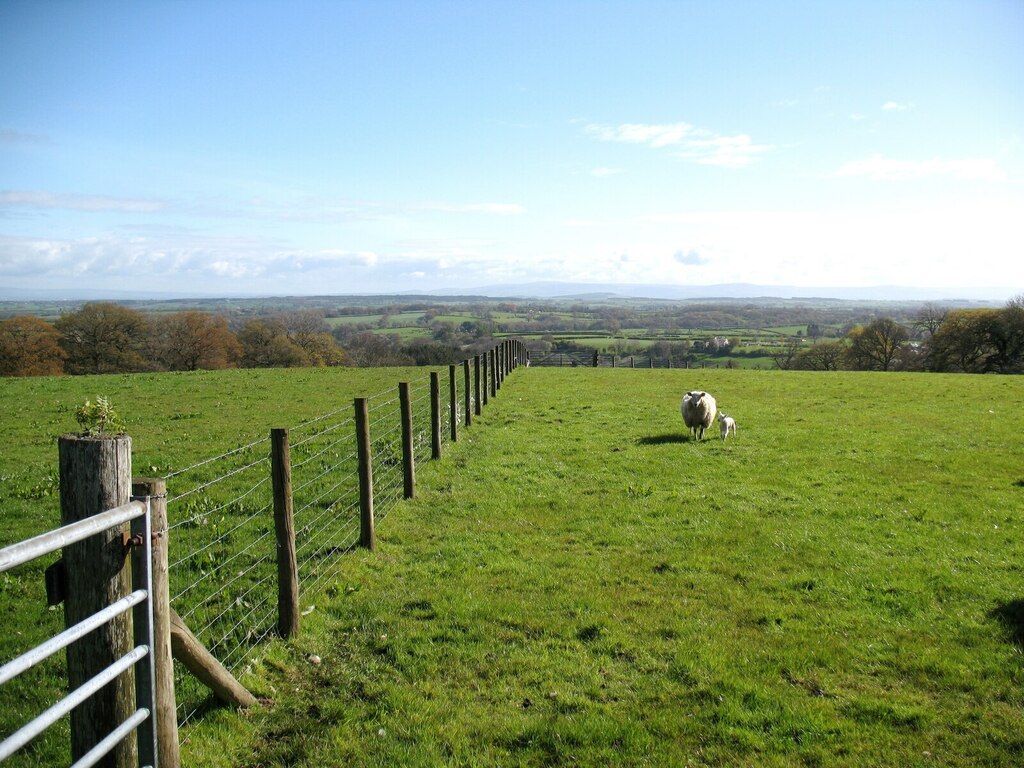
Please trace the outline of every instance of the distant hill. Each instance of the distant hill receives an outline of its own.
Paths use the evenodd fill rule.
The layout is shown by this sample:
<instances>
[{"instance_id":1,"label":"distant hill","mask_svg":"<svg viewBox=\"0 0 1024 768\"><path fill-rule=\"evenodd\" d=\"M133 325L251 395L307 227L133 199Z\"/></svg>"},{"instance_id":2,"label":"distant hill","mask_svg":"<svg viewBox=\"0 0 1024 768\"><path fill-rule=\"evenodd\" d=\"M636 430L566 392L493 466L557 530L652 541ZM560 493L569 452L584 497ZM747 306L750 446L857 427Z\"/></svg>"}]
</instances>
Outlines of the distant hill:
<instances>
[{"instance_id":1,"label":"distant hill","mask_svg":"<svg viewBox=\"0 0 1024 768\"><path fill-rule=\"evenodd\" d=\"M554 281L538 281L518 284L498 284L467 289L444 288L433 290L400 291L368 294L355 293L339 295L366 300L373 298L400 297L405 300L416 298L439 300L469 300L473 298L546 299L567 299L589 301L603 301L619 299L691 300L702 299L718 301L744 299L825 299L859 301L933 301L1001 304L1024 289L1008 287L926 288L903 286L817 287L739 283L704 285L575 283ZM163 301L187 299L203 300L272 298L271 294L237 293L219 296L204 292L163 291L159 292L83 289L22 289L0 286L0 301L11 302L55 301ZM290 294L289 298L312 299L313 295ZM316 298L330 298L319 293Z\"/></svg>"},{"instance_id":2,"label":"distant hill","mask_svg":"<svg viewBox=\"0 0 1024 768\"><path fill-rule=\"evenodd\" d=\"M522 284L492 285L473 289L472 293L489 296L509 296L533 298L566 298L589 299L625 297L676 300L691 299L818 298L849 300L917 301L950 300L1004 302L1014 294L1013 290L1002 287L956 288L920 288L903 286L825 287L809 287L739 283L707 285L597 284L547 281Z\"/></svg>"}]
</instances>

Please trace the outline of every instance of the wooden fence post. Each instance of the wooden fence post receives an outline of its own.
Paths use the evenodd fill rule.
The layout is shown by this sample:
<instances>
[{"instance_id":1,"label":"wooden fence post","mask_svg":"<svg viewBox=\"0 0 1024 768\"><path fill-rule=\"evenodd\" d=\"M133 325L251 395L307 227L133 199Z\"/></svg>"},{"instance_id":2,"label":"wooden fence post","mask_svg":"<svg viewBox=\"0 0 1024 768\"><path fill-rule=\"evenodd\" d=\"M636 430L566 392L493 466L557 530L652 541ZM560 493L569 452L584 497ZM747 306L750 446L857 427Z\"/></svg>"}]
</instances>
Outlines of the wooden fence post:
<instances>
[{"instance_id":1,"label":"wooden fence post","mask_svg":"<svg viewBox=\"0 0 1024 768\"><path fill-rule=\"evenodd\" d=\"M441 429L440 406L440 396L439 373L431 370L430 375L431 424L431 455L433 460L441 459Z\"/></svg>"},{"instance_id":2,"label":"wooden fence post","mask_svg":"<svg viewBox=\"0 0 1024 768\"><path fill-rule=\"evenodd\" d=\"M489 375L488 370L489 366L488 353L486 352L481 356L482 360L482 385L483 405L488 405L489 387L488 383L489 379Z\"/></svg>"},{"instance_id":3,"label":"wooden fence post","mask_svg":"<svg viewBox=\"0 0 1024 768\"><path fill-rule=\"evenodd\" d=\"M472 391L471 382L470 361L468 358L463 362L464 382L464 397L465 423L468 428L472 423Z\"/></svg>"},{"instance_id":4,"label":"wooden fence post","mask_svg":"<svg viewBox=\"0 0 1024 768\"><path fill-rule=\"evenodd\" d=\"M288 429L275 428L271 430L271 463L278 580L278 634L285 639L299 635L299 585L294 526L290 450Z\"/></svg>"},{"instance_id":5,"label":"wooden fence post","mask_svg":"<svg viewBox=\"0 0 1024 768\"><path fill-rule=\"evenodd\" d=\"M477 416L481 415L482 411L481 388L481 355L475 355L474 360L474 384L475 402L474 411Z\"/></svg>"},{"instance_id":6,"label":"wooden fence post","mask_svg":"<svg viewBox=\"0 0 1024 768\"><path fill-rule=\"evenodd\" d=\"M452 442L457 442L458 438L458 401L456 383L456 365L449 365L449 424Z\"/></svg>"},{"instance_id":7,"label":"wooden fence post","mask_svg":"<svg viewBox=\"0 0 1024 768\"><path fill-rule=\"evenodd\" d=\"M223 702L246 708L258 706L259 702L254 695L238 682L227 670L202 644L195 636L172 607L170 617L172 653L197 679L209 688Z\"/></svg>"},{"instance_id":8,"label":"wooden fence post","mask_svg":"<svg viewBox=\"0 0 1024 768\"><path fill-rule=\"evenodd\" d=\"M415 461L413 437L412 412L409 385L406 381L399 384L400 399L403 467L403 484L404 498L409 499L414 498L415 490Z\"/></svg>"},{"instance_id":9,"label":"wooden fence post","mask_svg":"<svg viewBox=\"0 0 1024 768\"><path fill-rule=\"evenodd\" d=\"M61 523L65 525L129 503L131 495L131 439L128 435L88 438L68 435L60 438L58 445ZM115 528L63 548L63 560L68 578L64 604L65 626L71 627L130 593L130 572L126 566L124 528ZM123 674L71 711L71 749L73 761L78 761L135 711L134 683L132 674ZM75 690L131 651L133 638L131 612L126 612L67 647L67 663L70 691ZM98 764L106 767L133 768L138 764L136 738L125 738Z\"/></svg>"},{"instance_id":10,"label":"wooden fence post","mask_svg":"<svg viewBox=\"0 0 1024 768\"><path fill-rule=\"evenodd\" d=\"M492 348L489 352L490 362L490 393L492 397L496 396L497 390L496 367L496 350Z\"/></svg>"},{"instance_id":11,"label":"wooden fence post","mask_svg":"<svg viewBox=\"0 0 1024 768\"><path fill-rule=\"evenodd\" d=\"M371 445L369 427L368 403L366 398L355 398L354 404L357 444L358 467L360 498L360 546L372 551L376 550L374 523L374 504Z\"/></svg>"},{"instance_id":12,"label":"wooden fence post","mask_svg":"<svg viewBox=\"0 0 1024 768\"><path fill-rule=\"evenodd\" d=\"M180 748L178 732L171 640L171 619L169 597L169 544L166 508L166 481L158 478L135 478L132 482L132 496L137 497L149 497L152 533L152 598L154 643L153 658L156 679L155 726L157 736L158 764L163 768L180 768Z\"/></svg>"}]
</instances>

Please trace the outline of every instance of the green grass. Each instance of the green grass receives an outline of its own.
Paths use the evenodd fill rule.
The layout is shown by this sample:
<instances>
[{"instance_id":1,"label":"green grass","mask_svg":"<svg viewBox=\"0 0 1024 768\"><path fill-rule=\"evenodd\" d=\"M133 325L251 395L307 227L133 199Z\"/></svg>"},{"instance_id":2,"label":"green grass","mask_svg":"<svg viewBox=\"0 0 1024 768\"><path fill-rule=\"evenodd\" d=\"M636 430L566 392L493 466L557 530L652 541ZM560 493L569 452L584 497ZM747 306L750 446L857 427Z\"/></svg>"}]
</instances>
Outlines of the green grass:
<instances>
[{"instance_id":1,"label":"green grass","mask_svg":"<svg viewBox=\"0 0 1024 768\"><path fill-rule=\"evenodd\" d=\"M226 717L196 730L196 755L230 732L230 763L240 765L542 765L563 763L677 765L1014 765L1024 753L1021 653L1024 539L1018 527L1024 472L1019 463L1024 388L1019 379L896 375L531 369L512 378L484 416L441 462L420 468L420 497L396 510L379 533L380 552L353 556L298 641L277 645L251 684L276 700L275 706L248 719ZM741 426L736 441L685 441L676 409L679 392L697 386L710 389ZM974 393L952 408L950 392Z\"/></svg>"},{"instance_id":2,"label":"green grass","mask_svg":"<svg viewBox=\"0 0 1024 768\"><path fill-rule=\"evenodd\" d=\"M418 466L418 499L400 504L377 529L379 552L344 555L339 574L316 602L298 640L271 644L244 681L274 706L242 716L218 709L186 728L185 764L192 766L337 765L1017 765L1023 757L1024 538L1018 525L1024 490L1020 435L1024 429L1024 383L1020 378L893 374L531 368L514 372L493 402L441 459ZM677 404L683 390L709 389L740 426L735 441L685 439ZM329 381L278 370L260 381L268 408L288 408L285 424L310 416ZM204 409L231 399L211 395L189 409L196 424L226 435L255 405L215 416ZM149 435L145 419L133 422L145 456L174 434L169 420ZM10 395L31 399L23 384L3 382ZM180 457L208 442L189 440ZM280 404L283 392L307 402ZM5 416L13 424L38 410ZM118 391L99 389L121 407ZM160 383L152 376L154 411Z\"/></svg>"},{"instance_id":3,"label":"green grass","mask_svg":"<svg viewBox=\"0 0 1024 768\"><path fill-rule=\"evenodd\" d=\"M57 436L78 430L73 412L88 398L107 396L125 422L133 441L133 473L137 476L162 476L267 436L271 427L296 425L320 414L339 411L326 425L352 417L352 398L387 393L385 399L397 397L397 381L408 381L421 391L429 368L248 370L170 374L14 379L0 379L0 394L6 406L0 421L6 440L0 464L0 547L60 526ZM58 557L54 554L0 575L0 660L5 662L64 628L62 611L45 606L43 569ZM53 658L0 691L0 734L7 734L56 701L67 685L62 656ZM200 549L203 538L225 533L252 514L252 496L197 525L187 525L174 533L179 547L171 552L173 562L182 552L200 551L172 572L172 590L175 594L231 553L219 547ZM168 508L172 526L181 516L220 506L215 502L231 498L239 491L229 483L205 493ZM25 765L50 764L63 758L67 736L65 723L56 735L39 740L27 756ZM168 483L171 496L196 485L198 478L192 473ZM256 525L234 532L234 545L241 551L261 527ZM222 462L200 468L201 482L225 473ZM194 597L208 597L219 581L208 575ZM349 435L333 453L355 452L354 435ZM303 459L315 441L295 450L295 461ZM236 481L254 483L253 471L236 477ZM292 439L311 437L309 428ZM297 477L303 482L316 464ZM233 587L240 592L246 582L237 581ZM237 596L224 594L225 603ZM203 637L208 644L218 638ZM305 494L318 489L314 483ZM189 606L177 606L183 614Z\"/></svg>"}]
</instances>

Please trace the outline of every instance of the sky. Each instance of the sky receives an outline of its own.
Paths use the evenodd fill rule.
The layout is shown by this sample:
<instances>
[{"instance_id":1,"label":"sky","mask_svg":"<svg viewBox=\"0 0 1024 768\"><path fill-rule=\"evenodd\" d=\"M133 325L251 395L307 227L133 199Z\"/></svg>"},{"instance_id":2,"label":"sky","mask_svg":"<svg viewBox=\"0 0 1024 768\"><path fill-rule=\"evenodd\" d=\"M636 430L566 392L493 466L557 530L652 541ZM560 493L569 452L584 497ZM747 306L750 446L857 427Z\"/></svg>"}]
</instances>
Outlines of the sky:
<instances>
[{"instance_id":1,"label":"sky","mask_svg":"<svg viewBox=\"0 0 1024 768\"><path fill-rule=\"evenodd\" d=\"M461 293L480 287L556 280L600 284L857 286L900 285L1010 297L1024 292L1024 4L1021 0L808 2L748 1L598 2L338 0L334 2L88 2L2 0L0 4L0 291L41 290L172 292L187 295L312 295L442 290Z\"/></svg>"}]
</instances>

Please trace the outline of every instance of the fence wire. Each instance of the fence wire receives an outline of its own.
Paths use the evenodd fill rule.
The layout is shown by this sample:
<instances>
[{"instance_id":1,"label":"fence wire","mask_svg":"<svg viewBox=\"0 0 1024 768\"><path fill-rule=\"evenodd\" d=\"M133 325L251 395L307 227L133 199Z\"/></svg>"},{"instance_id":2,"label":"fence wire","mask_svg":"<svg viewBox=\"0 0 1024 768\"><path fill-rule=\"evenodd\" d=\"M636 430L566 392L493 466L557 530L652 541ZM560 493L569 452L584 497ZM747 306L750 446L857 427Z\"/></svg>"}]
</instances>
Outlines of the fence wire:
<instances>
[{"instance_id":1,"label":"fence wire","mask_svg":"<svg viewBox=\"0 0 1024 768\"><path fill-rule=\"evenodd\" d=\"M172 606L207 649L237 678L259 660L259 644L277 629L277 571L270 435L168 474L168 503L171 554L170 581ZM350 406L306 420L289 430L295 544L302 604L309 607L337 575L344 555L358 545L360 534L359 477L354 418L342 416ZM367 397L373 473L375 522L381 523L404 498L404 471L402 457L401 402L396 388ZM429 375L408 385L413 418L413 451L416 464L432 457L431 393ZM186 724L213 703L206 688L176 665L176 687L179 723ZM439 414L442 445L451 440L451 384L447 370L439 374ZM465 391L462 366L456 368L455 411L458 426L464 423ZM480 387L490 386L490 371ZM475 398L469 399L475 415Z\"/></svg>"}]
</instances>

